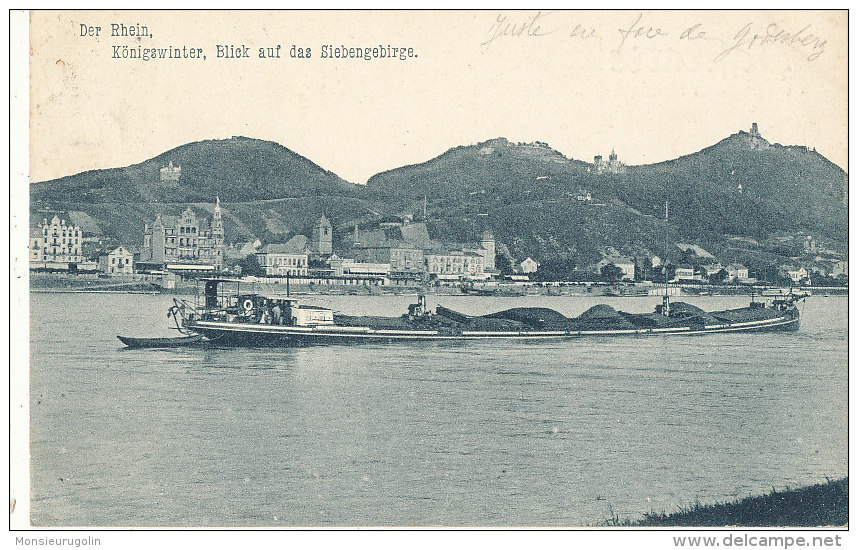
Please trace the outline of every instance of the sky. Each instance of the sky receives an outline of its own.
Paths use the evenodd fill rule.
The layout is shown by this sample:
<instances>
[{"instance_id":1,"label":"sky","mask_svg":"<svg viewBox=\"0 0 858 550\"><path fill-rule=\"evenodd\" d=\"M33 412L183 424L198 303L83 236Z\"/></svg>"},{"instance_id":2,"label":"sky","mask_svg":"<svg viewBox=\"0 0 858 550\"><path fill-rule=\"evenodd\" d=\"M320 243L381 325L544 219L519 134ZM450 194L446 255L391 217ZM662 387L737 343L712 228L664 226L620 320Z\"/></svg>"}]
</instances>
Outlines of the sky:
<instances>
[{"instance_id":1,"label":"sky","mask_svg":"<svg viewBox=\"0 0 858 550\"><path fill-rule=\"evenodd\" d=\"M757 122L763 138L786 145L808 145L847 170L847 19L845 11L734 12L676 11L549 12L531 11L312 12L32 12L30 26L30 181L41 181L93 169L128 166L185 143L240 135L278 142L349 181L361 184L377 172L428 160L452 148L503 136L515 142L544 141L568 157L589 161L614 149L627 164L655 163L699 150ZM413 50L408 59L323 59L323 46L340 47L388 46ZM207 59L186 58L145 61L123 57L123 47L200 49ZM111 24L146 27L144 36L111 36ZM250 58L218 57L217 44L249 52ZM280 58L259 59L259 49L279 46ZM298 48L310 48L310 58L298 58Z\"/></svg>"}]
</instances>

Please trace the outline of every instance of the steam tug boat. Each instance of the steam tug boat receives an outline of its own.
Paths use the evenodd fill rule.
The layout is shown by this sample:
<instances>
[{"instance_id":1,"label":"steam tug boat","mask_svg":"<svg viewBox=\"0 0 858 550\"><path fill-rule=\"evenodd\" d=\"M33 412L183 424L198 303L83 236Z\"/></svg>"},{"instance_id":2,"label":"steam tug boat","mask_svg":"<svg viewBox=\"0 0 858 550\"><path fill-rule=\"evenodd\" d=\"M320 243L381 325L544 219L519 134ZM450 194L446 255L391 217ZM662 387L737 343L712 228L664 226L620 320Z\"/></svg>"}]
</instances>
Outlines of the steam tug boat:
<instances>
[{"instance_id":1,"label":"steam tug boat","mask_svg":"<svg viewBox=\"0 0 858 550\"><path fill-rule=\"evenodd\" d=\"M251 346L262 345L295 346L331 343L453 341L512 339L527 340L552 340L599 336L693 335L734 332L794 331L798 329L800 316L797 304L805 295L791 294L766 303L752 301L748 307L709 312L683 302L671 303L667 295L652 314L625 313L606 305L595 305L577 317L570 318L552 309L536 307L519 307L480 316L466 315L439 305L434 312L427 309L425 296L418 296L417 303L410 305L406 314L396 317L341 315L328 308L301 304L296 299L276 293L242 292L249 285L246 281L223 279L204 280L204 304L176 300L167 315L174 317L178 328L186 334L203 335L208 341L224 346Z\"/></svg>"}]
</instances>

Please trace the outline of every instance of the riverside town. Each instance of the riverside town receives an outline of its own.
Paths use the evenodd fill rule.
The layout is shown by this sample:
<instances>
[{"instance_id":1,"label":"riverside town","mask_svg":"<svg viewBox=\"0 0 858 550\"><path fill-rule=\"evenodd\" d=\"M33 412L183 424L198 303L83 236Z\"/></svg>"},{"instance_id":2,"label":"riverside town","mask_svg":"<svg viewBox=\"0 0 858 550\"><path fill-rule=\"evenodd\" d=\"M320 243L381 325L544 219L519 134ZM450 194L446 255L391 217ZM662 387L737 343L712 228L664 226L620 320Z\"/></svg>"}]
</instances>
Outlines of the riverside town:
<instances>
[{"instance_id":1,"label":"riverside town","mask_svg":"<svg viewBox=\"0 0 858 550\"><path fill-rule=\"evenodd\" d=\"M293 290L341 293L399 293L421 288L431 293L485 295L518 295L531 294L627 296L753 294L781 295L793 288L828 294L847 293L848 259L825 235L780 231L764 240L730 235L713 251L706 242L673 238L669 244L657 231L651 243L634 242L622 233L596 247L593 242L576 241L575 249L589 248L592 252L571 257L550 252L535 239L523 240L517 225L497 218L493 225L489 212L478 212L454 238L445 230L447 211L417 191L409 208L357 216L329 213L322 207L300 227L256 232L248 231L248 222L275 214L249 211L239 202L234 207L216 195L207 203L153 206L137 227L119 234L109 232L107 220L99 222L85 211L51 209L46 199L32 217L29 258L34 288L77 287L172 291L202 276L250 277L272 283L290 284ZM617 213L618 202L597 190L601 182L627 178L635 167L625 165L614 150L605 158L597 154L579 183L561 183L572 216L602 220ZM153 166L150 178L170 194L193 191L194 169L166 157L166 162ZM477 158L507 150L507 154L544 155L551 151L542 144L512 144L501 139L477 146ZM732 202L751 200L755 190L732 169L722 190ZM740 145L758 147L767 144L754 123L750 130L728 138ZM521 192L532 193L532 185L548 186L556 176L536 176ZM659 224L670 222L670 196L665 196ZM686 223L679 196L673 198L676 223ZM255 145L255 141L234 137L235 144ZM463 199L480 198L483 192L477 190ZM536 225L527 231L545 232Z\"/></svg>"}]
</instances>

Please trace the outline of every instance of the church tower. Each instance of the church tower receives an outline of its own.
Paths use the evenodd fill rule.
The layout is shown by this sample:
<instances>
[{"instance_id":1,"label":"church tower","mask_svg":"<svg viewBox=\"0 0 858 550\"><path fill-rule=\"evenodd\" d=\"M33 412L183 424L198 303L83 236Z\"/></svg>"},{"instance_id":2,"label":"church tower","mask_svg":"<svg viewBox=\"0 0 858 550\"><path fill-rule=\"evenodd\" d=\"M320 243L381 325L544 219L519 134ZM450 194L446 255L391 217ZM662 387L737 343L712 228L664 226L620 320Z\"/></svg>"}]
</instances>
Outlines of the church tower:
<instances>
[{"instance_id":1,"label":"church tower","mask_svg":"<svg viewBox=\"0 0 858 550\"><path fill-rule=\"evenodd\" d=\"M313 229L313 251L322 256L327 256L332 254L332 227L328 219L323 214L317 224Z\"/></svg>"},{"instance_id":2,"label":"church tower","mask_svg":"<svg viewBox=\"0 0 858 550\"><path fill-rule=\"evenodd\" d=\"M222 269L223 265L224 239L224 231L219 196L216 196L216 203L213 214L212 225L212 231L211 233L214 247L215 257L215 263L218 270Z\"/></svg>"},{"instance_id":3,"label":"church tower","mask_svg":"<svg viewBox=\"0 0 858 550\"><path fill-rule=\"evenodd\" d=\"M482 233L481 240L481 245L486 251L484 259L484 268L494 270L495 268L495 254L496 256L495 239L491 230L487 230Z\"/></svg>"}]
</instances>

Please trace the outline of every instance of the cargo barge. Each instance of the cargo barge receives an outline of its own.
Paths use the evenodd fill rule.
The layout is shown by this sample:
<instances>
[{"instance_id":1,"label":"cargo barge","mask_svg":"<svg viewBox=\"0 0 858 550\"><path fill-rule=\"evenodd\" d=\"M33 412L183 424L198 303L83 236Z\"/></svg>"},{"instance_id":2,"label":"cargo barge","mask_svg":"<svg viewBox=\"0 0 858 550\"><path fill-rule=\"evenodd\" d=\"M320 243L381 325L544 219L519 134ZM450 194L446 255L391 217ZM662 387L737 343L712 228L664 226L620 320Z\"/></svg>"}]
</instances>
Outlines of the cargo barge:
<instances>
[{"instance_id":1,"label":"cargo barge","mask_svg":"<svg viewBox=\"0 0 858 550\"><path fill-rule=\"evenodd\" d=\"M747 307L708 312L684 302L671 303L667 295L652 313L626 313L605 305L595 305L577 317L567 317L552 309L536 307L517 307L482 316L467 315L439 305L431 312L422 294L400 317L356 316L339 314L329 308L303 304L293 297L242 290L248 284L239 280L210 279L204 281L204 303L197 304L176 300L169 313L184 333L204 336L208 342L230 346L255 346L259 345L296 346L343 343L508 340L552 340L591 337L694 335L722 333L794 331L799 329L800 315L797 304L805 295L792 294L767 302L752 301Z\"/></svg>"}]
</instances>

